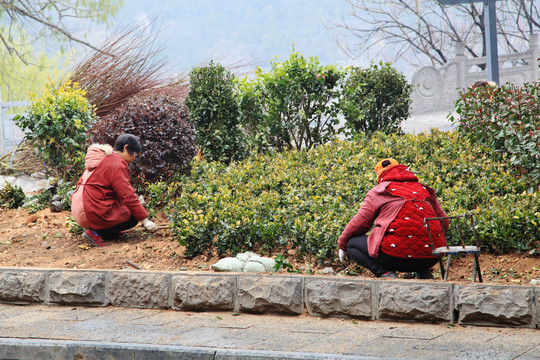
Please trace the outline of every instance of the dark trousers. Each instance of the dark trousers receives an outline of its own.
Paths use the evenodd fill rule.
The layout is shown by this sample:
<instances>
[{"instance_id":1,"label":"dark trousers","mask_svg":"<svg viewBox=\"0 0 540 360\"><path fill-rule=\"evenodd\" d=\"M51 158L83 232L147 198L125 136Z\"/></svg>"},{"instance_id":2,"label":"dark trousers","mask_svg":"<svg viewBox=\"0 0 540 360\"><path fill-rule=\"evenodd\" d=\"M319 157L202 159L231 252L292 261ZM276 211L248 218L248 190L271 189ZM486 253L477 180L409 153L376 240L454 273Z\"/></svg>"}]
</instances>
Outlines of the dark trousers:
<instances>
[{"instance_id":1,"label":"dark trousers","mask_svg":"<svg viewBox=\"0 0 540 360\"><path fill-rule=\"evenodd\" d=\"M438 258L430 259L420 259L398 258L390 256L379 250L379 256L376 258L369 256L367 241L368 236L366 235L352 237L347 244L348 255L360 265L368 269L377 277L379 277L383 274L388 271L413 272L421 272L429 269L438 262Z\"/></svg>"},{"instance_id":2,"label":"dark trousers","mask_svg":"<svg viewBox=\"0 0 540 360\"><path fill-rule=\"evenodd\" d=\"M102 238L106 240L110 240L118 237L119 236L119 232L122 231L132 228L137 225L138 221L132 214L131 217L128 221L116 225L110 228L105 229L95 230Z\"/></svg>"}]
</instances>

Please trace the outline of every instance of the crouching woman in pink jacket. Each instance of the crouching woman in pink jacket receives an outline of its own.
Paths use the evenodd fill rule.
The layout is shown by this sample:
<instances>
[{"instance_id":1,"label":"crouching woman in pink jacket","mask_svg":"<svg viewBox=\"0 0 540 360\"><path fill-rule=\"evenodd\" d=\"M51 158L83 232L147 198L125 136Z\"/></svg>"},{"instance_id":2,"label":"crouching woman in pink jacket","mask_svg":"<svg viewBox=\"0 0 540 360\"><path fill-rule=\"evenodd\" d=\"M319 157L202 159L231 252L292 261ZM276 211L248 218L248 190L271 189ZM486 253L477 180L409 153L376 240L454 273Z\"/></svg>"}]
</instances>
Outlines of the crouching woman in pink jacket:
<instances>
[{"instance_id":1,"label":"crouching woman in pink jacket","mask_svg":"<svg viewBox=\"0 0 540 360\"><path fill-rule=\"evenodd\" d=\"M424 222L424 218L447 217L437 199L433 189L419 182L418 178L404 165L400 164L394 159L388 158L380 161L375 168L378 178L378 184L368 192L359 210L347 225L338 240L340 262L347 263L348 256L369 270L377 277L398 278L396 272L416 272L416 277L422 279L432 278L430 267L436 264L438 257L432 253L432 239L435 247L446 246L443 227L448 228L448 219L441 223L437 221L431 229L431 240Z\"/></svg>"},{"instance_id":2,"label":"crouching woman in pink jacket","mask_svg":"<svg viewBox=\"0 0 540 360\"><path fill-rule=\"evenodd\" d=\"M147 230L155 231L158 227L147 218L148 213L139 200L130 182L128 165L135 160L136 156L141 150L140 141L132 134L123 134L118 137L113 147L109 145L94 144L89 147L85 160L85 170L78 183L75 191L72 196L72 215L79 226L87 229L83 235L93 246L105 246L109 244L104 241L116 238L122 232L135 226L140 220Z\"/></svg>"}]
</instances>

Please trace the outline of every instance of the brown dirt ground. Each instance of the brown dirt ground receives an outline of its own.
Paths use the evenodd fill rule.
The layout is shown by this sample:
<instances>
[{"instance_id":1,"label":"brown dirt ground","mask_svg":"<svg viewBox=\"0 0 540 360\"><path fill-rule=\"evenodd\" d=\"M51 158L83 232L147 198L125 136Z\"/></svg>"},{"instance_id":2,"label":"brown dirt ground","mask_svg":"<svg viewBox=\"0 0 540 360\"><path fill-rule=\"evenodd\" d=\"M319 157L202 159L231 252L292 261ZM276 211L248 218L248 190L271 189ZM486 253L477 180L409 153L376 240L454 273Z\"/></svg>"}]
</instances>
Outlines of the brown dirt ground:
<instances>
[{"instance_id":1,"label":"brown dirt ground","mask_svg":"<svg viewBox=\"0 0 540 360\"><path fill-rule=\"evenodd\" d=\"M70 231L70 211L54 213L46 209L30 215L26 210L0 210L0 266L5 267L75 269L110 269L115 270L124 269L134 270L134 266L128 264L128 260L144 270L178 271L180 270L213 272L210 266L219 260L218 255L202 255L192 259L186 259L183 255L185 249L175 241L169 230L164 216L158 216L155 222L164 227L153 233L146 232L139 224L109 246L99 248L90 246L81 235L73 235ZM515 254L499 255L483 254L479 257L485 283L516 285L529 285L531 279L540 279L540 257L523 254ZM473 257L469 255L458 258L452 257L448 281L455 283L472 283L472 273ZM314 262L298 261L294 260L294 252L281 253L296 269L308 269L299 274L313 274L322 275L322 267L317 267ZM347 273L340 264L330 264L340 275ZM434 269L435 281L442 281L438 265ZM369 272L365 271L354 278L374 278ZM401 273L399 277L406 278L411 274ZM263 255L273 257L279 253ZM349 270L354 270L354 266L350 266Z\"/></svg>"}]
</instances>

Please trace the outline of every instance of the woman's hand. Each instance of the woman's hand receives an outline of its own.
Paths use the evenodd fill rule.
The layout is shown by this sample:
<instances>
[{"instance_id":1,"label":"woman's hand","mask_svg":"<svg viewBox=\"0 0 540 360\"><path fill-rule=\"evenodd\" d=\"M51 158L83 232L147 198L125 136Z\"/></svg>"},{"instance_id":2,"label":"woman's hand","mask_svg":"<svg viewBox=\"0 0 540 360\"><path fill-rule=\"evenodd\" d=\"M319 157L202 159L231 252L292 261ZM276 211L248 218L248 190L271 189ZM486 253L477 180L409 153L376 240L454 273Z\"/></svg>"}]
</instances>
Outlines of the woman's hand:
<instances>
[{"instance_id":1,"label":"woman's hand","mask_svg":"<svg viewBox=\"0 0 540 360\"><path fill-rule=\"evenodd\" d=\"M158 228L156 224L152 221L151 221L147 218L145 218L142 222L143 227L147 230L151 232L153 232L157 230Z\"/></svg>"},{"instance_id":2,"label":"woman's hand","mask_svg":"<svg viewBox=\"0 0 540 360\"><path fill-rule=\"evenodd\" d=\"M339 253L338 254L340 262L344 265L348 265L348 264L350 260L347 252L341 249L339 249Z\"/></svg>"}]
</instances>

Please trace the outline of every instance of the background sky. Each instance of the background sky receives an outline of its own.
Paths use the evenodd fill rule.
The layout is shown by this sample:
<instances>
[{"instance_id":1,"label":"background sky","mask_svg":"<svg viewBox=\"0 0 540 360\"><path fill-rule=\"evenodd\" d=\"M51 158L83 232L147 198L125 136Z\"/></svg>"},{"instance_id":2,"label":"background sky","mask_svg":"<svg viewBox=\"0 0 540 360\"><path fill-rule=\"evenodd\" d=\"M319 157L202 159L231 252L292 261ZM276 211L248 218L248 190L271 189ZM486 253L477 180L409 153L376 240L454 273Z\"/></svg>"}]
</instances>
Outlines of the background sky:
<instances>
[{"instance_id":1,"label":"background sky","mask_svg":"<svg viewBox=\"0 0 540 360\"><path fill-rule=\"evenodd\" d=\"M347 3L343 0L180 0L125 0L123 7L115 17L113 25L118 26L148 22L156 16L161 29L158 42L165 48L169 63L179 72L188 70L207 60L214 59L225 65L231 64L237 61L266 69L270 66L269 62L277 57L278 62L287 60L294 44L295 49L307 57L313 56L318 57L321 64L335 64L339 66L355 65L360 66L368 65L370 60L378 62L380 58L367 58L350 59L337 45L338 32L327 28L324 24L331 25L348 12Z\"/></svg>"}]
</instances>

